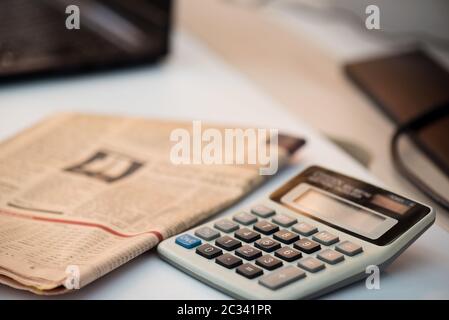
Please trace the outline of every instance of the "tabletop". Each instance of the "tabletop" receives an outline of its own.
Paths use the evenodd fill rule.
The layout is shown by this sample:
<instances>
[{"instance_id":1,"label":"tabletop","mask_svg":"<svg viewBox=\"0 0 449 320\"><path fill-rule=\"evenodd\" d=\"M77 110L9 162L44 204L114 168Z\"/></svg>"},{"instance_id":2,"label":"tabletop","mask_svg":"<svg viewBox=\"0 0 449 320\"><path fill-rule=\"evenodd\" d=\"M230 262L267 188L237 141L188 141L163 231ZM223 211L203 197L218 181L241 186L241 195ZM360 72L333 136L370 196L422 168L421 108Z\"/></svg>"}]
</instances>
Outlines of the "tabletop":
<instances>
[{"instance_id":1,"label":"tabletop","mask_svg":"<svg viewBox=\"0 0 449 320\"><path fill-rule=\"evenodd\" d=\"M238 204L221 213L249 203L273 189L309 165L318 164L382 185L382 182L373 177L368 171L315 130L283 108L236 70L224 62L204 45L185 33L177 31L174 37L174 51L161 65L131 70L56 80L48 80L0 87L0 139L5 139L24 128L57 111L78 111L119 114L171 119L198 120L245 125L264 126L303 136L307 139L307 145L297 156L295 163L280 173ZM449 235L435 224L408 249L381 275L381 290L368 290L362 281L325 296L332 299L449 298L449 278L447 272L449 265L449 253L446 249L449 243ZM228 299L226 295L194 279L160 259L153 249L84 288L56 299ZM42 298L26 292L22 292L5 286L0 286L0 299L25 299Z\"/></svg>"}]
</instances>

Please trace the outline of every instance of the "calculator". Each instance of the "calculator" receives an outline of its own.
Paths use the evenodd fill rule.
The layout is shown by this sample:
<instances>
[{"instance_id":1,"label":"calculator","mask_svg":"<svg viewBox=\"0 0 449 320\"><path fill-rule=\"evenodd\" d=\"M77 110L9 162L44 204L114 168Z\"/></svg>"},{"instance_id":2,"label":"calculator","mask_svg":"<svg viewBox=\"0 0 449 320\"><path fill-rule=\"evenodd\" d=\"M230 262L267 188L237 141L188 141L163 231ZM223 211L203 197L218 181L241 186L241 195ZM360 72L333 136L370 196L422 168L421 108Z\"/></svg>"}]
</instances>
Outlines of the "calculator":
<instances>
[{"instance_id":1,"label":"calculator","mask_svg":"<svg viewBox=\"0 0 449 320\"><path fill-rule=\"evenodd\" d=\"M311 166L267 196L260 199L250 207L246 207L161 242L157 249L163 259L196 278L236 298L253 299L296 299L316 297L367 277L367 269L376 266L381 270L394 260L426 230L435 220L434 210L428 206L360 180L317 166Z\"/></svg>"}]
</instances>

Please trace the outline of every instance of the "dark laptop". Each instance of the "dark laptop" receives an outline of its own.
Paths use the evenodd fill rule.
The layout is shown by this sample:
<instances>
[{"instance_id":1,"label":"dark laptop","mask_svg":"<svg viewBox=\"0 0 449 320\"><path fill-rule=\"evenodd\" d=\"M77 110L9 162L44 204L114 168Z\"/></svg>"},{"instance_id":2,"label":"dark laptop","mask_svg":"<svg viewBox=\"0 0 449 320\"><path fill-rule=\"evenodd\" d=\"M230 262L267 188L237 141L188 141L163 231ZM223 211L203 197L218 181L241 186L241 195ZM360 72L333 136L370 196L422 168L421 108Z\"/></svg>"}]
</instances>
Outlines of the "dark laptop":
<instances>
[{"instance_id":1,"label":"dark laptop","mask_svg":"<svg viewBox=\"0 0 449 320\"><path fill-rule=\"evenodd\" d=\"M0 0L0 83L20 79L26 79L30 77L79 73L157 62L168 53L172 2L168 0ZM67 29L66 20L75 12L66 9L75 4L79 10L79 29Z\"/></svg>"}]
</instances>

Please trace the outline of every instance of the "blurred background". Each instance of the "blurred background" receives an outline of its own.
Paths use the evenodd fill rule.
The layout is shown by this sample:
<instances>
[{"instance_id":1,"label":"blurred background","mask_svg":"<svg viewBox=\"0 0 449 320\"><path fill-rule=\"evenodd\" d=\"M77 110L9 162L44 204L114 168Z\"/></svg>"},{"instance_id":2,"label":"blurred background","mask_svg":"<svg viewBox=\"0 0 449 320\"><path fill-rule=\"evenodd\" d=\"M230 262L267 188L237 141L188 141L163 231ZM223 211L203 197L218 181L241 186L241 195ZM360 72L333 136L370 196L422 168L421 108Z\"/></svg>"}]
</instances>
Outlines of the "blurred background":
<instances>
[{"instance_id":1,"label":"blurred background","mask_svg":"<svg viewBox=\"0 0 449 320\"><path fill-rule=\"evenodd\" d=\"M273 101L292 118L305 122L327 137L392 188L424 202L432 202L439 210L438 222L448 228L447 200L449 196L449 122L447 114L449 98L449 2L445 0L312 0L122 0L2 0L0 4L0 137L5 138L47 115L57 111L89 111L154 116L179 117L220 121L222 112L229 114L229 120L249 122L258 106ZM370 15L365 9L374 4L379 10L379 29L368 29L365 24ZM256 100L247 98L248 87L261 93ZM73 4L79 8L79 28L76 27L76 11L66 9ZM426 113L431 120L419 121ZM238 83L233 80L235 73L240 78ZM404 132L406 138L398 142Z\"/></svg>"}]
</instances>

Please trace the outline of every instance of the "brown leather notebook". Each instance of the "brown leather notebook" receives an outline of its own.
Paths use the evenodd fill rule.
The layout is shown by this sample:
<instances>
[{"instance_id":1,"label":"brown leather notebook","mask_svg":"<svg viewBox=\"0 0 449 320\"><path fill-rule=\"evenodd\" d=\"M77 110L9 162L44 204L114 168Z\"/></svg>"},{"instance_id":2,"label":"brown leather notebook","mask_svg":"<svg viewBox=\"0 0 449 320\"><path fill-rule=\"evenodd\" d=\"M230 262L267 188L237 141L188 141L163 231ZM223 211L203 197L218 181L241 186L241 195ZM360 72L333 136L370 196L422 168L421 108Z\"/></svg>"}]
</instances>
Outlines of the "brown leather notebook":
<instances>
[{"instance_id":1,"label":"brown leather notebook","mask_svg":"<svg viewBox=\"0 0 449 320\"><path fill-rule=\"evenodd\" d=\"M393 56L382 57L349 64L344 67L347 75L363 91L383 110L390 119L397 124L402 124L437 106L445 103L449 104L449 72L423 51L417 50L412 52L404 53ZM449 177L449 117L444 117L411 134L412 141Z\"/></svg>"}]
</instances>

